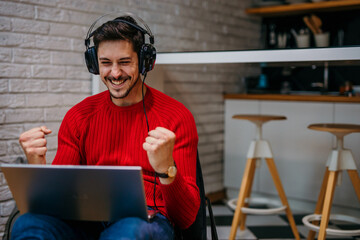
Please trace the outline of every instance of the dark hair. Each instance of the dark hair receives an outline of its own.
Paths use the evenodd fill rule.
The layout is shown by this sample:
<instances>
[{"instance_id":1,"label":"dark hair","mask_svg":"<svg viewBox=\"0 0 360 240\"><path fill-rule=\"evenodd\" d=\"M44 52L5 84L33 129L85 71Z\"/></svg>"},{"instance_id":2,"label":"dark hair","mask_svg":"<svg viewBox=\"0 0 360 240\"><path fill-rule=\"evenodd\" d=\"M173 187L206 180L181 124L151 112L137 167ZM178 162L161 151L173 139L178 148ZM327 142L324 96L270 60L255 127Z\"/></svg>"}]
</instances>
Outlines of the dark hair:
<instances>
[{"instance_id":1,"label":"dark hair","mask_svg":"<svg viewBox=\"0 0 360 240\"><path fill-rule=\"evenodd\" d=\"M107 22L105 23L95 30L93 37L94 46L98 51L98 46L102 41L115 40L125 40L131 42L133 46L134 51L139 54L141 47L144 43L145 39L144 38L144 34L140 31L134 27L126 23L118 21L116 20L124 20L131 23L137 25L137 23L132 17L128 16L123 16Z\"/></svg>"}]
</instances>

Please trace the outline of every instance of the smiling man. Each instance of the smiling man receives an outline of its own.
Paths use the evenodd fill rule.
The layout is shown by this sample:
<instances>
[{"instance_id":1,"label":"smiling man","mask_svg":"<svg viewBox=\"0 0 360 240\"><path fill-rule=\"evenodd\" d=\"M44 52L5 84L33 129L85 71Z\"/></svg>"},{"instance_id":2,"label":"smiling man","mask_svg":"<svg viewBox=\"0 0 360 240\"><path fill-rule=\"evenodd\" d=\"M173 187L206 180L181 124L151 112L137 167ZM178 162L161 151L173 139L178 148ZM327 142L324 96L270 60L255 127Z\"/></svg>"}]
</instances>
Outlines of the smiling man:
<instances>
[{"instance_id":1,"label":"smiling man","mask_svg":"<svg viewBox=\"0 0 360 240\"><path fill-rule=\"evenodd\" d=\"M69 110L60 127L58 139L58 151L52 164L142 166L147 207L158 212L150 222L135 218L126 218L110 223L65 221L48 216L27 213L19 218L14 224L12 239L163 239L174 239L174 226L185 230L194 222L200 205L199 192L196 183L196 161L198 137L193 116L181 103L144 84L141 77L143 62L142 56L145 40L143 32L132 17L124 16L105 23L92 33L97 65L96 71L109 90L87 98ZM46 164L46 135L52 132L43 125L23 133L19 139L29 163Z\"/></svg>"}]
</instances>

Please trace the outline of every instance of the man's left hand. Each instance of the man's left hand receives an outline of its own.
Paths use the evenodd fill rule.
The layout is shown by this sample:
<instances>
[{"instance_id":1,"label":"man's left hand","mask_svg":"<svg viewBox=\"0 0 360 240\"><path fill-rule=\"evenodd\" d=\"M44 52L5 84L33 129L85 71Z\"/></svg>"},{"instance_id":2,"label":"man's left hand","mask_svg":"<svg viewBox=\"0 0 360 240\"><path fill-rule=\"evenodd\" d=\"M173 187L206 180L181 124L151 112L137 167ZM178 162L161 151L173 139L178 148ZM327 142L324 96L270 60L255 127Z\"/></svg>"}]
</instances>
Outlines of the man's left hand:
<instances>
[{"instance_id":1,"label":"man's left hand","mask_svg":"<svg viewBox=\"0 0 360 240\"><path fill-rule=\"evenodd\" d=\"M170 166L174 166L174 161L172 156L176 137L173 132L165 128L161 127L157 127L156 129L150 131L148 136L143 144L143 148L147 153L149 161L152 167L156 172L163 173L167 172L167 171ZM174 179L163 179L159 178L162 183L171 183Z\"/></svg>"}]
</instances>

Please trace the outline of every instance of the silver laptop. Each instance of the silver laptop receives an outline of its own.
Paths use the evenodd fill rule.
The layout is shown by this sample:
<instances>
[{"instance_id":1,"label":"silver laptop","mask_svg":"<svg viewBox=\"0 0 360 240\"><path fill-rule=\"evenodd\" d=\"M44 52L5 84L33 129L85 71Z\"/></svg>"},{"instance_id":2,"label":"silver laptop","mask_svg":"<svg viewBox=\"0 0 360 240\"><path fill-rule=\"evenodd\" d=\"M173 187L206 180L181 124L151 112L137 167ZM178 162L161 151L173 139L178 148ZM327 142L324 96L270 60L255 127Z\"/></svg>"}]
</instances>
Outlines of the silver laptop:
<instances>
[{"instance_id":1,"label":"silver laptop","mask_svg":"<svg viewBox=\"0 0 360 240\"><path fill-rule=\"evenodd\" d=\"M5 176L18 208L21 214L29 212L34 213L50 215L63 219L70 220L103 221L114 221L126 217L137 217L147 220L147 209L141 167L99 166L62 166L46 165L2 164L0 167Z\"/></svg>"}]
</instances>

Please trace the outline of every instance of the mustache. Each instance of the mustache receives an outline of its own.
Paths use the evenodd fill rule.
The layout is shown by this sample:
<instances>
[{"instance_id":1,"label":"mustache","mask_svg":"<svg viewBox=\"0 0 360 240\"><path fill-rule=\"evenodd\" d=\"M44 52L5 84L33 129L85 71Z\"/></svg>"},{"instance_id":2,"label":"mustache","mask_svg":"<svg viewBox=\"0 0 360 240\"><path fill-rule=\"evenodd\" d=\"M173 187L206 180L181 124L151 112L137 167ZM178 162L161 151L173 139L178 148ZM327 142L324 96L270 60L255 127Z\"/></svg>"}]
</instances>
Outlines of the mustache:
<instances>
[{"instance_id":1,"label":"mustache","mask_svg":"<svg viewBox=\"0 0 360 240\"><path fill-rule=\"evenodd\" d=\"M131 80L131 77L129 76L120 76L117 78L112 77L114 76L108 76L104 78L106 79L104 80L115 81L120 81L127 80Z\"/></svg>"}]
</instances>

